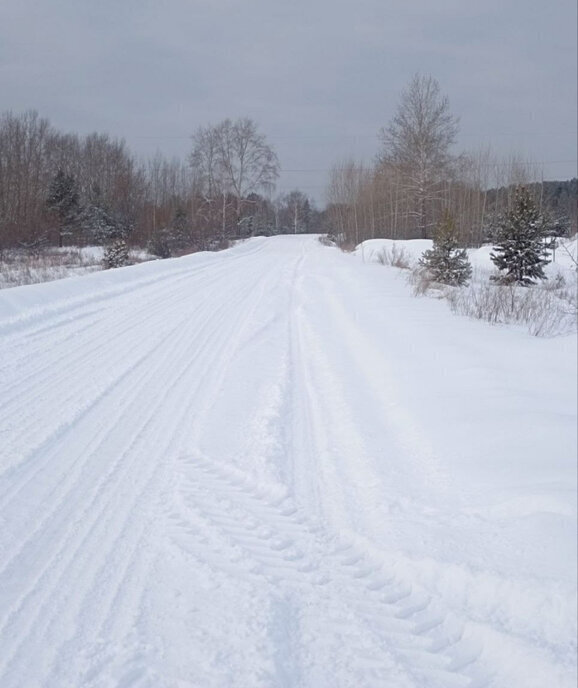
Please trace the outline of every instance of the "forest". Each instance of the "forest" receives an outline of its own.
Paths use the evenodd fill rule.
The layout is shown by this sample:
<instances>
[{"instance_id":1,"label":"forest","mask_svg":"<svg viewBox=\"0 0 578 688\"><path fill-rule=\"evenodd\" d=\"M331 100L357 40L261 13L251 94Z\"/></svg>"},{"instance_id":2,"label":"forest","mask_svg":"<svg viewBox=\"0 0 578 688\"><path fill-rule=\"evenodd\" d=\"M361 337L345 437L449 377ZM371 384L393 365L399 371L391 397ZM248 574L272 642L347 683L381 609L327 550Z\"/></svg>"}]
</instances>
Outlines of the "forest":
<instances>
[{"instance_id":1,"label":"forest","mask_svg":"<svg viewBox=\"0 0 578 688\"><path fill-rule=\"evenodd\" d=\"M281 169L278 157L254 121L245 117L200 127L191 136L191 142L182 159L169 159L159 153L147 159L139 159L122 140L101 132L83 136L60 132L35 111L0 114L0 249L18 248L37 251L47 246L79 246L105 243L118 239L162 257L225 247L232 239L286 233L331 233L341 246L354 246L367 239L380 238L402 239L431 238L444 213L451 213L461 246L475 247L484 244L497 217L510 208L516 189L523 185L530 191L541 212L547 214L554 234L576 234L578 180L543 181L540 165L513 155L504 160L489 150L454 153L459 126L435 78L416 74L401 98L394 118L375 135L378 145L372 164L350 159L335 163L329 172L324 209L318 209L313 199L298 189L275 197L275 184Z\"/></svg>"}]
</instances>

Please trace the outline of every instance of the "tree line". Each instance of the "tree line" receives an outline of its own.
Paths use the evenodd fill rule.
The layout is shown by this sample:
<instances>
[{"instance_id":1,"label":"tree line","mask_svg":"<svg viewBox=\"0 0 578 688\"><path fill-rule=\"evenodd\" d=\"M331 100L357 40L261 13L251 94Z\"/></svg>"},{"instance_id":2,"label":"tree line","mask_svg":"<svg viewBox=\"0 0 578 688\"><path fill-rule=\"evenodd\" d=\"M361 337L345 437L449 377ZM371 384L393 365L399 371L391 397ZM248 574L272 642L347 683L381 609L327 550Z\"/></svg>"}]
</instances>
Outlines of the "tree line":
<instances>
[{"instance_id":1,"label":"tree line","mask_svg":"<svg viewBox=\"0 0 578 688\"><path fill-rule=\"evenodd\" d=\"M540 183L535 180L540 172L536 165L515 156L503 161L498 159L488 150L472 153L453 154L452 149L458 134L458 120L451 113L448 98L442 94L438 82L431 77L417 74L402 94L399 106L392 120L378 134L380 145L373 164L367 166L349 159L335 164L331 170L327 191L327 214L335 232L345 244L356 245L366 239L381 237L396 239L430 238L447 212L452 217L461 245L480 246L487 238L490 225L514 203L517 188L523 185L531 192L541 210L552 214L552 220L576 232L577 181Z\"/></svg>"},{"instance_id":2,"label":"tree line","mask_svg":"<svg viewBox=\"0 0 578 688\"><path fill-rule=\"evenodd\" d=\"M280 170L276 153L251 119L230 120L200 128L194 134L190 151L185 159L168 159L159 153L145 160L138 159L121 140L99 132L83 136L60 132L34 110L20 114L6 112L0 115L0 248L18 247L37 248L48 245L79 245L124 240L136 245L151 247L157 254L165 256L223 246L231 239L259 234L319 232L322 215L308 196L297 189L274 200L272 196Z\"/></svg>"}]
</instances>

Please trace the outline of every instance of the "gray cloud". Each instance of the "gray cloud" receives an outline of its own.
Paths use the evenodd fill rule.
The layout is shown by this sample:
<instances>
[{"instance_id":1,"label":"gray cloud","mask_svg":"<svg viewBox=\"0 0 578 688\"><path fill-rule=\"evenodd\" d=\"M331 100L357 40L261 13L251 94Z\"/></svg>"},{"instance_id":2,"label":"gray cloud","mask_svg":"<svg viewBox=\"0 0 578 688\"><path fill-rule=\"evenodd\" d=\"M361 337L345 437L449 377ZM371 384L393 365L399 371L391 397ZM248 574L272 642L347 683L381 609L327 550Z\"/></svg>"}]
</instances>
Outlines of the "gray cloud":
<instances>
[{"instance_id":1,"label":"gray cloud","mask_svg":"<svg viewBox=\"0 0 578 688\"><path fill-rule=\"evenodd\" d=\"M576 9L574 0L541 1L489 0L482 5L461 0L356 0L295 0L289 3L270 0L102 0L98 4L77 0L5 0L0 7L0 109L36 109L61 129L85 133L96 130L124 137L135 152L145 155L158 149L169 155L187 155L191 133L200 125L230 117L251 116L275 147L286 170L327 170L334 161L350 156L370 161L378 149L377 132L394 114L400 92L417 70L437 77L461 123L459 149L491 145L497 153L519 152L537 161L576 161ZM322 199L325 172L284 172L281 188L298 186ZM545 166L546 178L565 178L576 174L576 162L552 162Z\"/></svg>"}]
</instances>

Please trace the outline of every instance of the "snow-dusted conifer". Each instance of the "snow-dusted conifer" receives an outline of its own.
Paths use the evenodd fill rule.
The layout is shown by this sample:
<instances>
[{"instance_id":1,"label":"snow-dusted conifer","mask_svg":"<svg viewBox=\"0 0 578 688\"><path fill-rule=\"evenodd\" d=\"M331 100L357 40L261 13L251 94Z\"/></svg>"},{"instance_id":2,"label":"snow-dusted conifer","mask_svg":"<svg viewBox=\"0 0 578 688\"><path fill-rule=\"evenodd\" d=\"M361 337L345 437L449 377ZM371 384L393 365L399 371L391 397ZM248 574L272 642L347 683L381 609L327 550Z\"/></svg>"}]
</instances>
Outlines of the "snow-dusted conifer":
<instances>
[{"instance_id":1,"label":"snow-dusted conifer","mask_svg":"<svg viewBox=\"0 0 578 688\"><path fill-rule=\"evenodd\" d=\"M181 250L190 244L190 230L189 223L186 211L180 206L175 212L170 227L172 250L177 251Z\"/></svg>"},{"instance_id":2,"label":"snow-dusted conifer","mask_svg":"<svg viewBox=\"0 0 578 688\"><path fill-rule=\"evenodd\" d=\"M128 245L124 239L119 238L114 240L113 242L107 245L104 252L103 263L105 269L121 267L128 264Z\"/></svg>"},{"instance_id":3,"label":"snow-dusted conifer","mask_svg":"<svg viewBox=\"0 0 578 688\"><path fill-rule=\"evenodd\" d=\"M160 258L168 258L183 251L190 246L190 237L189 224L186 212L181 208L177 208L172 220L168 226L157 229L148 243L147 247L150 253Z\"/></svg>"},{"instance_id":4,"label":"snow-dusted conifer","mask_svg":"<svg viewBox=\"0 0 578 688\"><path fill-rule=\"evenodd\" d=\"M434 232L433 248L424 252L418 264L429 273L434 281L444 284L455 286L465 285L471 277L472 270L465 249L458 249L457 233L454 220L450 213L446 210L441 221Z\"/></svg>"},{"instance_id":5,"label":"snow-dusted conifer","mask_svg":"<svg viewBox=\"0 0 578 688\"><path fill-rule=\"evenodd\" d=\"M543 267L550 262L545 256L544 238L547 233L547 223L545 219L539 212L537 207L526 187L519 187L516 191L513 207L498 219L494 236L496 244L490 258L502 274L490 278L502 284L509 284L516 283L523 286L533 285L537 279L543 280L547 279L543 271Z\"/></svg>"},{"instance_id":6,"label":"snow-dusted conifer","mask_svg":"<svg viewBox=\"0 0 578 688\"><path fill-rule=\"evenodd\" d=\"M155 232L147 244L147 250L153 255L162 259L170 258L172 254L171 247L171 237L170 230L166 229L162 229Z\"/></svg>"},{"instance_id":7,"label":"snow-dusted conifer","mask_svg":"<svg viewBox=\"0 0 578 688\"><path fill-rule=\"evenodd\" d=\"M89 239L99 244L106 244L117 239L125 239L128 233L128 226L119 218L100 205L96 204L90 204L83 209L80 215L80 220L82 227Z\"/></svg>"},{"instance_id":8,"label":"snow-dusted conifer","mask_svg":"<svg viewBox=\"0 0 578 688\"><path fill-rule=\"evenodd\" d=\"M59 225L59 246L62 247L63 243L63 236L68 235L72 233L72 227L78 215L79 209L79 201L78 186L73 175L67 174L60 168L51 182L46 202L48 208L58 215Z\"/></svg>"}]
</instances>

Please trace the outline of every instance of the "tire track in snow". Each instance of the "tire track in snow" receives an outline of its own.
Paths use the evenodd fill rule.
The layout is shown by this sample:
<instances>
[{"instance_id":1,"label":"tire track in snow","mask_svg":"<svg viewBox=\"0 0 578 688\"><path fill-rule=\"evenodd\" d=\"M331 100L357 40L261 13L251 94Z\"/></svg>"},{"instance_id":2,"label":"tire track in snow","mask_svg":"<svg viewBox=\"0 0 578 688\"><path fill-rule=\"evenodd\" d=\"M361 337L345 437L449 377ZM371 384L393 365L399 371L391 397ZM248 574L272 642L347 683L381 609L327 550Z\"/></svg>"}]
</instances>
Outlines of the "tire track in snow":
<instances>
[{"instance_id":1,"label":"tire track in snow","mask_svg":"<svg viewBox=\"0 0 578 688\"><path fill-rule=\"evenodd\" d=\"M224 308L239 306L250 293L250 289L238 295L233 289L230 294L224 295L220 307L216 311L212 304L202 304L180 316L180 321L167 333L163 333L159 340L148 343L148 349L135 361L127 361L123 359L123 349L112 351L108 347L105 352L124 361L125 368L117 378L112 378L111 383L101 389L95 397L76 411L74 416L67 418L65 422L37 448L31 453L26 461L27 466L20 465L11 471L17 473L18 480L11 482L4 477L0 482L0 499L5 507L9 506L10 502L30 481L35 480L38 474L57 454L57 449L50 448L56 441L65 439L65 433L74 432L76 423L91 412L91 408L111 394L116 387L142 363L160 347L164 346L189 319L194 318L202 323L201 329L196 335L202 334L208 323L217 318ZM180 308L161 309L163 320L170 318L174 314L179 314ZM110 418L106 418L102 423L105 428L117 419L118 413L114 409ZM62 387L74 386L69 375L64 380ZM98 366L105 368L111 364L110 360L100 361ZM83 455L87 448L78 453ZM208 288L212 287L213 283L209 283ZM220 272L219 279L224 276ZM132 394L128 388L128 395ZM56 467L51 465L51 470Z\"/></svg>"},{"instance_id":2,"label":"tire track in snow","mask_svg":"<svg viewBox=\"0 0 578 688\"><path fill-rule=\"evenodd\" d=\"M117 290L111 295L108 290L82 299L64 301L55 316L50 308L38 314L43 324L37 329L21 332L19 327L12 333L6 321L0 323L9 333L3 335L3 359L7 364L0 368L0 379L4 379L3 387L5 403L0 401L0 414L4 407L14 407L14 390L19 394L26 394L29 380L37 390L40 376L43 372L52 377L51 382L60 380L57 372L65 366L69 372L73 363L80 362L80 370L88 351L98 352L103 344L109 345L123 333L132 331L135 325L142 325L150 321L157 307L166 307L168 297L175 297L175 287L184 282L188 283L191 292L195 293L197 286L209 291L211 286L220 282L240 260L259 253L263 248L258 246L240 255L229 255L223 263L211 264L197 268L191 267L174 272L171 279L165 275L161 284L147 280L117 294ZM48 329L56 329L60 334L56 337L52 334L53 345L51 351L46 351L44 336ZM70 359L71 353L61 346L70 339L74 341L76 351L80 353L80 357ZM95 328L102 320L107 328L98 341L94 342ZM183 287L172 306L187 300L191 294ZM90 317L94 318L79 329L77 322ZM38 345L33 349L29 340L38 337ZM29 373L23 375L20 366L21 360ZM8 378L15 378L11 387L8 382ZM51 389L51 385L46 383L45 388ZM116 312L111 314L111 304ZM87 311L86 300L89 304Z\"/></svg>"},{"instance_id":3,"label":"tire track in snow","mask_svg":"<svg viewBox=\"0 0 578 688\"><path fill-rule=\"evenodd\" d=\"M14 599L12 609L8 608L4 623L0 629L0 638L4 638L3 647L4 673L8 673L11 659L29 638L31 634L36 634L46 620L54 617L50 612L50 606L54 604L53 595L62 588L63 582L74 568L75 560L87 562L90 540L95 548L95 556L100 556L102 545L98 537L106 532L106 526L117 524L118 515L112 510L120 481L131 479L137 469L138 454L134 451L130 462L131 443L153 418L158 406L149 407L140 425L135 428L136 434L130 437L128 444L120 452L108 470L102 472L93 489L92 497L83 490L80 514L76 513L80 502L75 496L78 487L84 484L87 477L80 472L65 494L50 495L50 501L56 505L7 564L6 569L0 575L5 580L15 577L17 571L26 571L29 567L36 574L20 592L13 591L10 596ZM94 463L102 446L115 432L114 426L97 446L85 463ZM52 556L43 550L53 538L60 544ZM44 561L44 566L34 571L32 564L36 558ZM21 624L26 624L19 635L16 630ZM178 379L166 388L168 393ZM22 588L22 577L15 582ZM133 484L128 494L136 492ZM12 568L15 572L12 577L9 572ZM121 418L116 427L122 424ZM170 364L168 356L166 362Z\"/></svg>"},{"instance_id":4,"label":"tire track in snow","mask_svg":"<svg viewBox=\"0 0 578 688\"><path fill-rule=\"evenodd\" d=\"M411 489L413 480L423 481L425 492L433 488L443 495L450 481L422 433L406 410L399 405L390 363L358 320L354 295L348 302L343 293L349 288L331 280L319 270L312 272L312 279L305 283L306 272L296 278L292 328L293 383L295 387L292 458L294 463L294 497L307 511L325 517L334 528L351 532L357 543L356 531L365 533L372 550L380 551L371 540L372 535L383 542L383 526L389 522L388 497L394 504ZM537 677L551 675L558 658L533 642L496 629L495 624L484 624L473 618L463 618L464 611L460 608L460 624L479 647L489 671L495 672L496 678L492 685L508 686L519 684L524 665L535 667ZM428 594L444 609L455 608L454 600L428 585ZM380 443L384 451L371 453L372 443L367 441L377 432L384 433ZM326 347L328 340L339 342L340 346ZM347 380L355 380L356 384L346 388ZM520 658L508 663L509 655ZM426 509L419 513L427 520ZM359 299L364 294L357 285Z\"/></svg>"},{"instance_id":5,"label":"tire track in snow","mask_svg":"<svg viewBox=\"0 0 578 688\"><path fill-rule=\"evenodd\" d=\"M139 533L138 525L118 527L118 516L113 506L124 481L124 493L134 494L134 485L127 484L137 467L139 455L137 447L144 443L133 439L97 486L92 501L86 504L87 494L82 495L85 516L91 515L85 524L79 517L75 524L83 523L79 532L73 527L67 530L61 526L75 507L74 492L86 480L86 476L79 475L66 494L49 494L48 503L58 503L60 512L67 505L63 513L57 513L52 519L51 527L55 536L63 530L68 533L59 549L52 557L24 596L20 595L17 607L8 618L4 629L10 628L10 635L4 648L4 657L12 656L14 667L26 672L25 664L16 662L21 647L24 651L39 634L44 633L47 641L63 616L68 618L71 627L79 624L78 617L70 613L74 606L60 596L61 609L56 609L51 595L61 589L63 581L75 570L81 580L85 580L93 569L87 554L93 548L94 558L102 557L102 538L108 537L112 543L108 550L109 557L120 547L123 551L124 570L139 569L127 552L127 533ZM206 372L198 385L206 390L219 385L222 374L221 367L234 350L235 334L240 330L255 307L255 286L252 281L241 290L237 289L222 297L221 308L207 307L204 324L208 329L204 337L204 344L198 349L198 337L191 337L191 330L184 329L177 343L165 353L162 364L173 382L163 390L164 396L153 403L139 429L133 425L131 437L146 436L146 427L179 384L184 405L174 426L176 432L179 422L184 422L199 399L184 382L188 372L191 377L201 358L205 358ZM91 629L98 618L103 618L102 625L115 616L114 600L127 582L121 574L106 594L110 604L99 605L88 614ZM154 471L123 513L134 520L135 506L146 490L157 481ZM173 454L184 440L175 432L170 439L155 450L160 454ZM102 452L102 444L108 442L114 432L114 425L82 464L88 464ZM140 391L146 390L146 381L161 375L160 368L140 378ZM15 620L26 618L28 622L18 637L14 638ZM46 526L38 529L38 543L47 538ZM78 603L76 609L84 609L92 598L89 591L84 602ZM138 536L129 550L134 553L140 548ZM110 568L106 558L100 570L110 575ZM139 396L139 386L127 405L135 403ZM238 308L238 314L232 319L223 315ZM126 410L118 418L118 428L126 419ZM99 617L100 610L108 608L103 617ZM257 280L262 283L261 294L265 287L263 278ZM153 448L144 446L141 451L148 452ZM4 664L5 678L10 665ZM185 346L179 354L174 348L183 348L183 341ZM175 364L179 361L185 364L182 368ZM43 596L37 593L38 587L43 591ZM165 339L170 339L171 331ZM97 433L95 441L101 436ZM117 593L109 594L116 589Z\"/></svg>"},{"instance_id":6,"label":"tire track in snow","mask_svg":"<svg viewBox=\"0 0 578 688\"><path fill-rule=\"evenodd\" d=\"M72 315L73 312L82 311L95 304L105 303L127 297L131 299L137 294L149 290L151 294L157 293L166 286L172 292L173 285L181 279L189 278L193 269L196 275L225 262L229 265L241 262L247 257L256 256L264 250L264 243L254 243L231 249L227 254L209 253L201 257L208 262L198 265L199 253L185 257L185 266L167 265L166 270L159 274L141 276L140 273L132 273L129 278L125 268L126 279L112 285L104 283L101 287L77 297L56 298L51 305L26 305L21 314L0 320L0 333L7 342L23 333L31 334L43 328L56 318ZM49 282L49 289L60 287L59 281ZM95 277L98 285L100 272L86 278ZM193 258L194 262L188 266L187 258ZM139 266L132 266L138 270Z\"/></svg>"},{"instance_id":7,"label":"tire track in snow","mask_svg":"<svg viewBox=\"0 0 578 688\"><path fill-rule=\"evenodd\" d=\"M86 360L102 358L103 349L109 356L109 361L102 361L101 367L108 371L114 365L126 365L118 355L127 340L137 339L136 348L133 342L132 348L146 351L149 344L146 337L135 338L136 326L144 333L150 332L150 325L158 315L157 308L164 308L168 317L177 312L190 296L184 285L167 306L170 285L165 285L160 294L141 296L142 305L135 306L134 301L123 297L121 306L117 305L113 314L104 313L98 322L89 329L85 337L77 337L74 341L74 351L67 350L63 355L59 347L52 348L57 354L34 352L29 352L27 358L42 360L42 371L34 370L20 383L21 372L13 368L17 378L14 384L20 390L13 396L5 387L7 412L2 413L3 425L8 428L13 427L18 431L11 446L9 436L4 438L4 453L8 456L22 454L18 444L24 437L29 444L39 430L37 417L30 417L28 426L23 428L23 419L29 415L28 409L37 407L30 402L47 397L46 405L52 399L57 399L61 407L72 406L76 403L82 405L87 390L74 384L69 395L61 391L70 388L63 384L62 370L66 371L65 382L86 372ZM197 290L197 283L202 280L202 289L210 292L212 286L220 283L225 275L230 274L231 267L228 262L226 266L213 267L212 274L204 277L197 273L176 279L172 289L185 280L193 294ZM21 342L20 348L27 349Z\"/></svg>"},{"instance_id":8,"label":"tire track in snow","mask_svg":"<svg viewBox=\"0 0 578 688\"><path fill-rule=\"evenodd\" d=\"M206 362L205 371L194 395L188 394L189 387L186 382L187 371L192 373L198 364L193 355L181 357L189 362L182 374L183 411L179 421L175 426L169 445L158 451L170 456L176 456L181 448L182 441L177 432L178 426L188 419L194 419L191 425L191 437L194 438L202 425L205 412L211 407L213 400L221 386L222 379L238 348L243 343L243 333L264 294L266 286L271 284L271 276L276 272L272 270L244 291L236 291L235 295L239 300L236 317L232 320L219 317L226 301L228 310L231 306L229 299L225 299L222 308L212 312L212 321L217 321L220 325L213 330L213 340L218 341L218 345L208 349L211 358ZM142 603L144 585L132 587L126 576L115 573L116 583L110 586L115 593L106 593L110 601L106 613L101 613L100 607L91 614L91 629L97 628L99 636L121 637L130 631L130 625L122 631L118 619L131 619ZM165 685L156 673L151 677L150 667L144 666L140 651L127 648L128 658L121 662L117 659L102 660L99 667L92 667L87 671L79 668L78 675L83 677L82 686L90 676L90 684L100 676L107 664L115 665L114 685L124 685L124 676L133 673L137 676L148 676L146 685L156 686ZM85 643L76 641L69 643L70 648L63 650L57 664L68 667L81 651L83 659L86 655ZM129 611L131 607L127 599L134 598L131 611L119 614L118 603L122 602ZM140 567L131 561L126 565L138 572ZM142 581L145 575L142 566L137 577ZM102 567L110 577L110 567L108 563ZM141 546L134 545L137 553ZM223 329L223 322L228 329ZM54 675L58 674L55 667ZM202 402L199 408L199 398Z\"/></svg>"},{"instance_id":9,"label":"tire track in snow","mask_svg":"<svg viewBox=\"0 0 578 688\"><path fill-rule=\"evenodd\" d=\"M196 272L189 280L189 290L183 287L174 295L165 293L159 298L153 298L142 307L135 309L131 301L127 301L128 313L121 309L98 322L99 329L93 328L85 340L81 339L75 342L75 350L72 361L67 359L66 365L60 365L70 353L64 355L62 361L55 361L50 358L50 352L45 352L41 359L49 361L44 365L50 377L48 384L35 378L30 386L23 385L26 400L11 412L14 437L10 446L10 436L4 436L4 454L21 457L21 462L26 460L25 448L28 447L28 456L42 449L50 442L52 433L64 430L94 402L106 394L106 386L100 379L93 382L93 390L90 385L78 385L77 380L87 368L87 360L98 360L98 367L104 371L104 380L109 379L113 385L119 371L125 371L129 364L124 360L123 353L129 345L134 356L138 356L141 350L143 359L156 343L150 336L155 315L158 319L158 309L162 309L166 320L178 314L183 304L190 300L190 292L198 294L197 283L200 278ZM50 390L50 399L58 400L61 418L67 404L76 415L68 418L60 428L38 426L37 412L30 420L26 432L21 429L28 415L27 408L37 409L38 399L43 397L46 389ZM230 275L231 267L228 262L205 278L201 288L209 294L214 286L223 282L223 276ZM191 312L188 317L208 318L207 306L201 302L196 308L198 312ZM2 415L2 423L9 428L10 416L6 413ZM51 416L52 406L44 413L45 418ZM72 388L72 397L67 397L67 391ZM175 283L175 287L182 281L180 277ZM126 336L122 338L117 335L119 331ZM14 403L8 400L7 404L14 407ZM96 339L96 345L91 347L92 341ZM137 326L141 334L135 334ZM26 442L22 447L17 442ZM127 320L128 326L121 326Z\"/></svg>"},{"instance_id":10,"label":"tire track in snow","mask_svg":"<svg viewBox=\"0 0 578 688\"><path fill-rule=\"evenodd\" d=\"M77 449L76 456L83 457L88 451L90 456L96 456L102 449L100 442L107 441L109 435L122 426L124 421L122 413L118 413L119 408L125 408L139 399L140 395L149 383L159 376L159 371L145 366L149 356L153 356L167 345L177 333L181 332L177 344L185 343L190 334L183 330L183 324L187 322L189 315L185 314L152 348L129 365L128 369L108 387L106 387L91 404L65 423L64 430L65 435L77 433L77 426L84 418L89 418L94 406L106 401L109 395L116 392L115 388L124 384L124 396L120 400L116 397L116 408L104 409L105 418L100 420L97 432L90 435L86 443ZM36 456L38 449L29 462L33 472L29 475L22 470L18 470L18 477L24 479L11 484L6 480L7 492L0 492L0 496L6 511L14 498L31 482L36 480L37 474L44 466L57 458L62 449L59 445L52 447L41 447L41 449L52 449L42 453L41 460ZM51 466L51 470L62 469L62 475L55 479L51 476L59 491L63 486L62 481L71 482L69 472L70 466ZM206 317L210 314L208 308L204 313L205 325L196 336L202 335L200 346L204 348L214 331L205 332L206 324L212 321ZM82 467L90 463L87 459L83 459L74 463L75 474L79 473ZM63 501L51 492L44 500L50 505ZM66 436L61 436L57 438L61 442L66 441ZM167 372L171 370L170 360L166 366ZM136 380L125 380L134 376ZM170 355L170 348L166 353Z\"/></svg>"},{"instance_id":11,"label":"tire track in snow","mask_svg":"<svg viewBox=\"0 0 578 688\"><path fill-rule=\"evenodd\" d=\"M325 617L325 630L348 658L348 664L340 667L347 675L334 677L337 685L343 680L357 680L359 686L389 685L393 677L395 685L439 687L486 686L489 680L479 662L479 649L460 622L410 582L400 580L365 552L340 539L325 528L308 520L280 486L252 485L241 472L195 456L180 460L182 476L179 489L180 511L168 514L173 526L175 546L189 550L218 569L237 575L241 569L248 578L263 578L286 599L292 599L302 623L301 634L314 642L313 635L307 631L307 614L320 614ZM188 526L192 514L220 532L225 540L219 551L206 551L208 545L198 539L199 529ZM311 678L324 675L320 662L331 662L325 667L325 678L338 658L334 655L315 661L306 647L301 647L298 661ZM305 678L303 685L320 685Z\"/></svg>"},{"instance_id":12,"label":"tire track in snow","mask_svg":"<svg viewBox=\"0 0 578 688\"><path fill-rule=\"evenodd\" d=\"M117 327L124 326L130 321L139 322L141 318L148 318L159 305L163 304L178 284L188 282L193 286L198 282L202 285L216 273L220 272L221 265L216 264L195 269L191 268L176 273L172 280L165 279L160 285L141 285L122 293L111 295L106 291L91 296L88 305L84 302L65 302L58 314L53 314L49 307L46 313L40 313L41 324L30 329L17 328L11 333L4 336L7 349L6 360L10 362L0 370L0 376L7 370L9 374L23 361L29 367L31 358L33 366L37 362L36 374L46 367L45 337L49 332L55 358L49 362L54 364L59 360L65 360L68 353L62 346L66 341L74 340L78 348L92 344L91 333L86 331L104 319L108 323ZM187 292L183 289L181 301L187 297ZM20 377L14 382L19 387ZM116 330L109 335L118 336ZM120 313L110 313L114 309ZM139 306L141 301L144 307Z\"/></svg>"}]
</instances>

